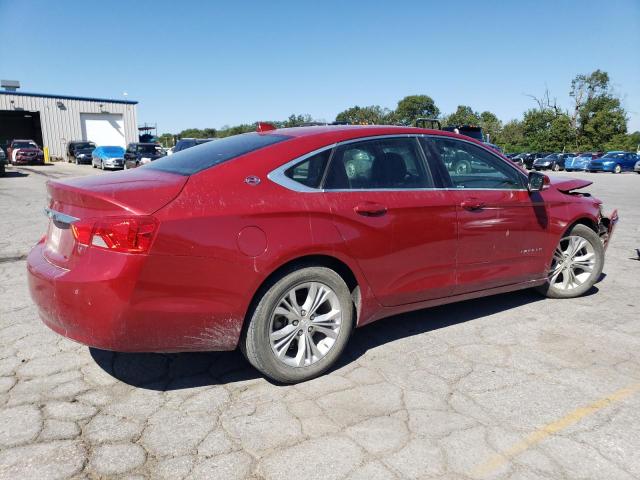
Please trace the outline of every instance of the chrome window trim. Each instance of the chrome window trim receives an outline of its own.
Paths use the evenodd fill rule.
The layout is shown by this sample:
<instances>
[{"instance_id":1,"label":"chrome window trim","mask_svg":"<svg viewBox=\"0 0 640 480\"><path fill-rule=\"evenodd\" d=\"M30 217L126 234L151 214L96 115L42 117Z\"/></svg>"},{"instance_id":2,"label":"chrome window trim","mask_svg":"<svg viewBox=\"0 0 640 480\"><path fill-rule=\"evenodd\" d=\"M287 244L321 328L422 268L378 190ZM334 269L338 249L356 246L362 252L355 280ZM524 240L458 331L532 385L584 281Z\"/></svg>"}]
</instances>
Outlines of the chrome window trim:
<instances>
[{"instance_id":1,"label":"chrome window trim","mask_svg":"<svg viewBox=\"0 0 640 480\"><path fill-rule=\"evenodd\" d=\"M321 147L315 150L294 159L288 162L267 174L267 178L277 184L293 191L310 193L317 192L323 192L323 189L309 187L294 180L288 177L285 173L289 168L298 164L313 156L336 147L339 143L333 143L333 144Z\"/></svg>"},{"instance_id":2,"label":"chrome window trim","mask_svg":"<svg viewBox=\"0 0 640 480\"><path fill-rule=\"evenodd\" d=\"M71 224L76 222L80 220L79 218L68 215L45 207L44 211L45 215L51 219L55 222L66 224Z\"/></svg>"},{"instance_id":3,"label":"chrome window trim","mask_svg":"<svg viewBox=\"0 0 640 480\"><path fill-rule=\"evenodd\" d=\"M286 176L285 171L291 167L321 152L340 146L363 141L367 141L379 139L398 138L445 138L467 143L482 148L499 160L508 164L516 173L524 178L524 184L528 183L526 175L509 160L506 161L488 148L484 146L468 140L443 135L423 134L415 133L417 134L394 134L378 135L356 138L343 141L324 146L294 159L273 170L267 174L267 178L277 184L290 190L302 193L358 192L381 192L424 191L529 191L525 188L511 189L483 188L446 187L420 188L386 188L364 189L335 189L313 188L302 184ZM428 158L423 160L428 162Z\"/></svg>"}]
</instances>

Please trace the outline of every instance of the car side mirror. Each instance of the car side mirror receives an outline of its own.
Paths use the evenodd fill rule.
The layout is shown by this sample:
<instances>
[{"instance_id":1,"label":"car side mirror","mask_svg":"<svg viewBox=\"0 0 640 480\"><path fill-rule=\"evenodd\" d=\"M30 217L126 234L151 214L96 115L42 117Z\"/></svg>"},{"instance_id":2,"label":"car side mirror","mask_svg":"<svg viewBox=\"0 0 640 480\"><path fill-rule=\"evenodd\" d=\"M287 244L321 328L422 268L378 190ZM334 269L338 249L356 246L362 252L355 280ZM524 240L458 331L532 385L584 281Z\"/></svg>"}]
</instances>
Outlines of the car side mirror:
<instances>
[{"instance_id":1,"label":"car side mirror","mask_svg":"<svg viewBox=\"0 0 640 480\"><path fill-rule=\"evenodd\" d=\"M531 171L528 175L528 182L527 186L529 192L535 192L543 190L545 186L550 183L549 177L539 172Z\"/></svg>"}]
</instances>

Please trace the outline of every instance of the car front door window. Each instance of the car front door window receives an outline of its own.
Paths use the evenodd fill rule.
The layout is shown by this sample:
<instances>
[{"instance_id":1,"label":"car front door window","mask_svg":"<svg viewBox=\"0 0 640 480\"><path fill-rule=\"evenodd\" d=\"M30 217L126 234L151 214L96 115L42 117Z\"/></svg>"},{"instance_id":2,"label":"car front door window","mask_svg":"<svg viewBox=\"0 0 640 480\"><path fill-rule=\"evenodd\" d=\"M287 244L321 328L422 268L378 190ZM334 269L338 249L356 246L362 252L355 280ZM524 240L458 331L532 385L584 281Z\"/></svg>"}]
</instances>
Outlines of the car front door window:
<instances>
[{"instance_id":1,"label":"car front door window","mask_svg":"<svg viewBox=\"0 0 640 480\"><path fill-rule=\"evenodd\" d=\"M432 143L448 173L453 187L463 189L524 189L522 177L514 168L482 148L473 144L453 139L435 139Z\"/></svg>"}]
</instances>

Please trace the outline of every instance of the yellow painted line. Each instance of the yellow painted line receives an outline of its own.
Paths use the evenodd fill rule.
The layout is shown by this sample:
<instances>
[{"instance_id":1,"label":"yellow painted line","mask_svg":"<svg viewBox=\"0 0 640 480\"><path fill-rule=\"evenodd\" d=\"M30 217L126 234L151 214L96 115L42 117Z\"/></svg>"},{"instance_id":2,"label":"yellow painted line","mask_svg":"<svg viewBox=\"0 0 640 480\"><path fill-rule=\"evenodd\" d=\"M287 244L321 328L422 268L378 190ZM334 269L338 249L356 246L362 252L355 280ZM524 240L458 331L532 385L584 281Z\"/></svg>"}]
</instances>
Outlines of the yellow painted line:
<instances>
[{"instance_id":1,"label":"yellow painted line","mask_svg":"<svg viewBox=\"0 0 640 480\"><path fill-rule=\"evenodd\" d=\"M583 418L595 413L604 408L614 403L625 399L640 390L640 383L638 383L619 390L609 395L586 406L578 408L568 414L564 417L556 421L546 425L535 431L505 451L495 455L482 464L476 467L472 472L472 476L483 477L492 473L501 467L516 456L522 453L531 447L538 444L551 435L566 428L578 422Z\"/></svg>"}]
</instances>

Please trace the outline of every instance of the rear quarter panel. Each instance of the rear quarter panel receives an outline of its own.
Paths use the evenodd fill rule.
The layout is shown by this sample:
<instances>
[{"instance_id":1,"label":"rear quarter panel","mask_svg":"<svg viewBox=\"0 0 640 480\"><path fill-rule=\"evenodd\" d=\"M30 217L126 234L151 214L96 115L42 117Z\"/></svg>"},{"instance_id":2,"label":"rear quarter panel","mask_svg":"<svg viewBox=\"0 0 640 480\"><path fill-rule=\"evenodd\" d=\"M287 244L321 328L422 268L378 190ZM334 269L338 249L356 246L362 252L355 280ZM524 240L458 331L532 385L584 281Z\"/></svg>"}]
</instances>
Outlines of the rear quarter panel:
<instances>
[{"instance_id":1,"label":"rear quarter panel","mask_svg":"<svg viewBox=\"0 0 640 480\"><path fill-rule=\"evenodd\" d=\"M243 320L255 293L269 275L288 262L310 255L324 255L336 258L349 266L359 282L363 296L369 294L361 274L344 250L343 242L332 222L324 196L320 193L304 193L294 192L272 182L266 176L273 168L312 149L307 145L296 145L284 152L280 149L225 163L191 176L179 196L155 214L160 221L160 228L150 254L166 264L166 274L179 275L181 279L180 291L183 298L199 297L213 299L226 309L215 314ZM258 176L261 180L258 185L250 185L244 181L247 176ZM165 261L160 257L172 257ZM184 260L176 263L176 257Z\"/></svg>"}]
</instances>

